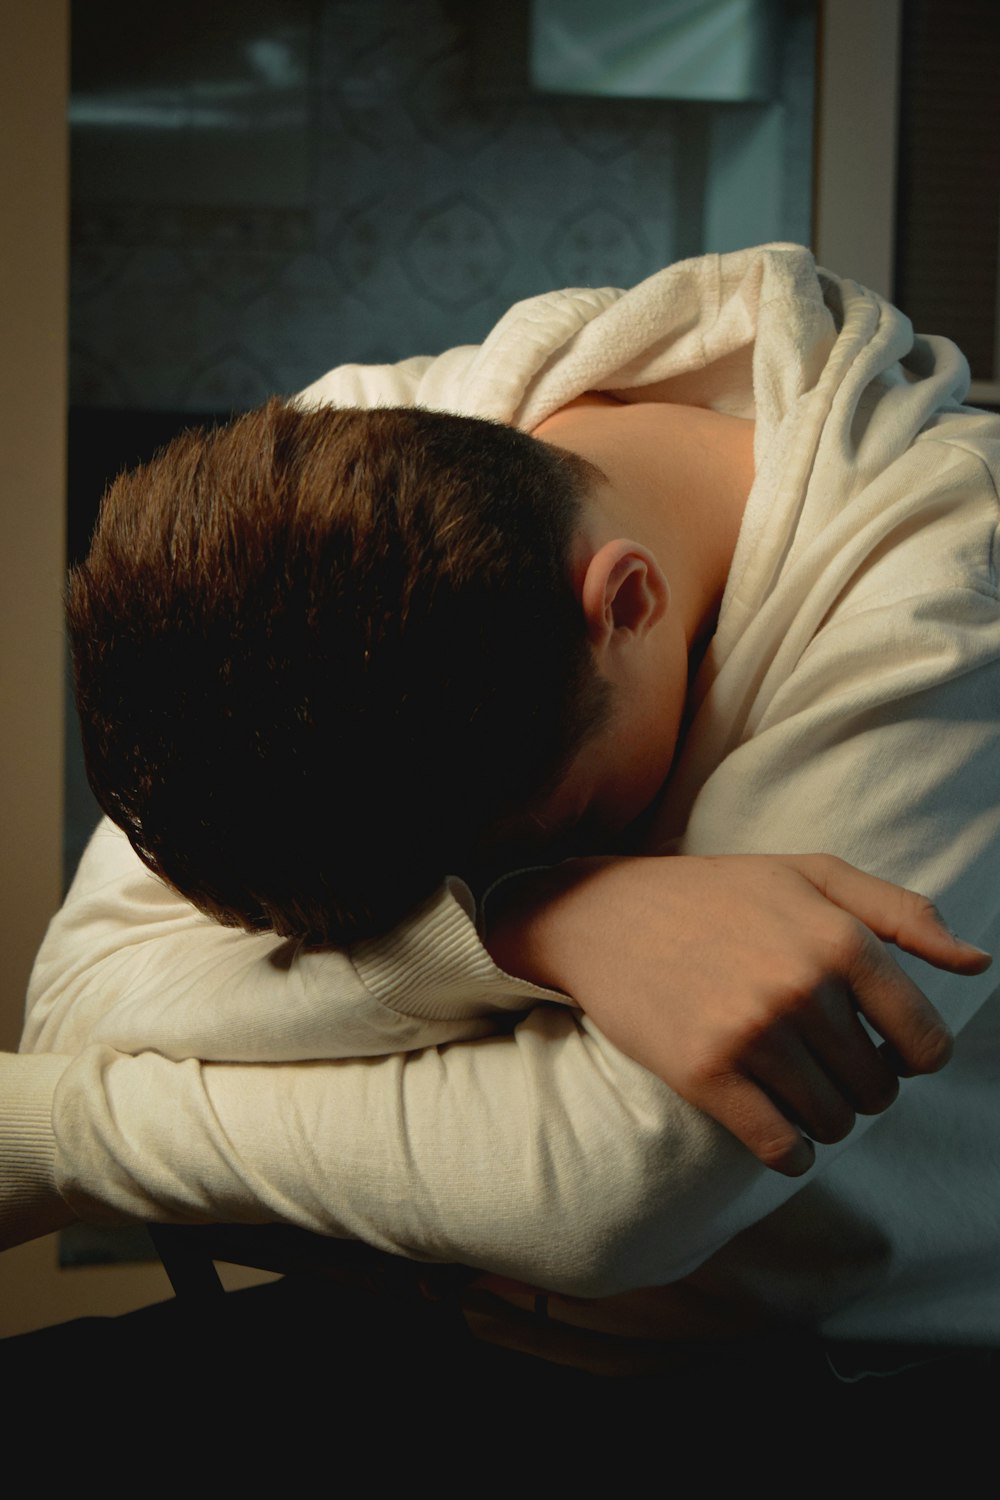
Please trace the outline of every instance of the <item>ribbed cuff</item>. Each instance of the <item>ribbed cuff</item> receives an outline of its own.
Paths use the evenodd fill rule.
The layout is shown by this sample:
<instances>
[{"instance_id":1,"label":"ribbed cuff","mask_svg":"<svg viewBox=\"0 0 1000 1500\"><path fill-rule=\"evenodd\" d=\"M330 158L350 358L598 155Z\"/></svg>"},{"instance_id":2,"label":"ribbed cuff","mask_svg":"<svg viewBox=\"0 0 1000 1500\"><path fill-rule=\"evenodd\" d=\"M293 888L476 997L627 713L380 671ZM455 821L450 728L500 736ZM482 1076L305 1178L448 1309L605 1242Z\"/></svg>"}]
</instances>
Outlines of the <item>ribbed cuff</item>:
<instances>
[{"instance_id":1,"label":"ribbed cuff","mask_svg":"<svg viewBox=\"0 0 1000 1500\"><path fill-rule=\"evenodd\" d=\"M0 1248L6 1248L62 1227L76 1218L57 1190L55 1172L55 1141L52 1125L52 1104L56 1087L71 1058L44 1054L4 1054L0 1054Z\"/></svg>"},{"instance_id":2,"label":"ribbed cuff","mask_svg":"<svg viewBox=\"0 0 1000 1500\"><path fill-rule=\"evenodd\" d=\"M360 979L380 1003L402 1014L429 1020L448 1020L507 1010L518 1013L544 999L566 1003L566 997L505 974L495 965L480 940L474 924L475 903L463 881L451 876L445 885L387 937L357 944L350 953Z\"/></svg>"}]
</instances>

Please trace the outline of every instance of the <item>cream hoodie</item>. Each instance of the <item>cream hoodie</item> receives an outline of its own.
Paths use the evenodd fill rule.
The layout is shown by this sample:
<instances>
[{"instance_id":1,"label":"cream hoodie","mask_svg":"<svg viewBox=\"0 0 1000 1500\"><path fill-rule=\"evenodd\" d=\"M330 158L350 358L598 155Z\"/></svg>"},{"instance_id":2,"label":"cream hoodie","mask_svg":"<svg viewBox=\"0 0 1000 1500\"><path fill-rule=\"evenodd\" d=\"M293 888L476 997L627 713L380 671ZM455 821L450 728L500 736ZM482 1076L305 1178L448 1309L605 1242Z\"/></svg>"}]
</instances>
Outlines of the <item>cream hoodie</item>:
<instances>
[{"instance_id":1,"label":"cream hoodie","mask_svg":"<svg viewBox=\"0 0 1000 1500\"><path fill-rule=\"evenodd\" d=\"M996 1341L999 1336L1000 1008L992 976L963 980L911 965L960 1038L945 1072L907 1083L892 1110L819 1155L805 1179L770 1174L726 1133L621 1054L561 999L499 974L477 940L466 890L455 881L387 939L337 956L221 929L200 917L143 871L120 833L102 824L42 948L30 990L24 1049L60 1054L9 1063L7 1213L40 1226L58 1212L53 1188L87 1218L281 1219L427 1259L457 1260L570 1292L600 1294L675 1280L701 1265L707 1283L837 1336ZM774 246L672 266L629 292L577 289L516 305L482 345L388 367L341 367L309 388L302 401L423 406L514 422L528 430L585 389L700 404L756 419L756 473L716 633L695 687L696 710L654 840L689 853L828 851L933 896L972 942L1000 945L1000 655L997 542L1000 421L960 407L968 370L948 340L915 338L906 318L870 292L817 271L805 250ZM374 1062L325 1061L355 1052L392 1053Z\"/></svg>"}]
</instances>

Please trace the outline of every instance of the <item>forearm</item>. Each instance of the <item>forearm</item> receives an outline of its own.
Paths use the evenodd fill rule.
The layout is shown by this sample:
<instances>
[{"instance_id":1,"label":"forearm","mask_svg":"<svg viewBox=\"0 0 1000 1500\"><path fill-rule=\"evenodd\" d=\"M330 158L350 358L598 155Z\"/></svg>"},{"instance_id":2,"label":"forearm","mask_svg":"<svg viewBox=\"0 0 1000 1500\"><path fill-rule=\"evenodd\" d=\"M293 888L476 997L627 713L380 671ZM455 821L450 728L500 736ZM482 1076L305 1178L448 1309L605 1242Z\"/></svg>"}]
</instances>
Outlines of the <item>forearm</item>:
<instances>
[{"instance_id":1,"label":"forearm","mask_svg":"<svg viewBox=\"0 0 1000 1500\"><path fill-rule=\"evenodd\" d=\"M263 1067L175 1064L152 1054L126 1059L105 1049L91 1049L70 1065L55 1094L56 1179L69 1204L84 1218L267 1221L279 1219L334 1236L357 1237L394 1253L441 1261L455 1260L569 1293L596 1295L681 1277L733 1234L748 1211L756 1218L780 1201L788 1184L759 1168L729 1136L559 1008L537 1010L508 1037L373 1062Z\"/></svg>"},{"instance_id":2,"label":"forearm","mask_svg":"<svg viewBox=\"0 0 1000 1500\"><path fill-rule=\"evenodd\" d=\"M104 820L89 845L66 903L51 923L31 977L22 1051L75 1053L96 1042L130 1053L153 1049L176 1060L274 1062L378 1055L487 1035L547 994L512 982L494 968L476 936L471 898L460 881L449 881L390 935L344 952L308 949L268 934L250 935L207 919L143 867L122 833Z\"/></svg>"}]
</instances>

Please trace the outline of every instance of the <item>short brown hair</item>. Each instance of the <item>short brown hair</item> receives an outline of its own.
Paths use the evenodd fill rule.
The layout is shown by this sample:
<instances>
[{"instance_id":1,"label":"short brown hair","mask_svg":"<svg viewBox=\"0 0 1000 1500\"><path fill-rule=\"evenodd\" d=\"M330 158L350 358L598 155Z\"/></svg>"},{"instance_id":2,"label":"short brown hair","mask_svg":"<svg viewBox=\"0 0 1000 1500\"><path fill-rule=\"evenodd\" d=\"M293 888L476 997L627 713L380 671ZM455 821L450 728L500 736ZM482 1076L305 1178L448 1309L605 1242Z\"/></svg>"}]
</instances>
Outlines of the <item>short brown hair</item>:
<instances>
[{"instance_id":1,"label":"short brown hair","mask_svg":"<svg viewBox=\"0 0 1000 1500\"><path fill-rule=\"evenodd\" d=\"M416 409L303 409L275 400L224 428L184 433L146 466L118 478L105 497L89 557L69 578L68 616L88 776L102 808L126 831L143 861L205 912L226 923L337 944L386 931L450 873L462 873L484 831L555 784L577 749L607 718L609 689L596 673L567 564L583 480L575 462L525 434L499 424Z\"/></svg>"}]
</instances>

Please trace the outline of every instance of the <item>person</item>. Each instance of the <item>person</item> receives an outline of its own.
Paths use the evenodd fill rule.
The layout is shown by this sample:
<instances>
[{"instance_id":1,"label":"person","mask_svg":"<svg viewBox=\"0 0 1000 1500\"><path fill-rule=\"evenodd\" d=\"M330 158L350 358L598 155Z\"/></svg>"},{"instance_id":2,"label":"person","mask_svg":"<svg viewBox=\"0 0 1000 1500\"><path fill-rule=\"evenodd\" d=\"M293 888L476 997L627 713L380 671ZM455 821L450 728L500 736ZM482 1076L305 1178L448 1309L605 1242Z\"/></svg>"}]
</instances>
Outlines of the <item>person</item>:
<instances>
[{"instance_id":1,"label":"person","mask_svg":"<svg viewBox=\"0 0 1000 1500\"><path fill-rule=\"evenodd\" d=\"M426 1258L456 1259L564 1291L605 1294L679 1279L693 1270L726 1298L845 1336L981 1338L992 1265L982 1251L997 1226L981 1184L995 1141L988 1058L996 1008L989 978L938 977L931 996L961 1037L945 1072L911 1082L876 1126L819 1151L817 1168L796 1179L764 1171L734 1139L608 1042L599 994L618 992L610 1016L637 992L653 1018L665 971L695 997L737 980L753 940L719 903L714 855L822 847L932 895L960 914L964 933L991 944L997 933L996 661L996 420L961 408L965 365L947 341L915 340L905 319L863 289L815 272L807 252L784 246L675 266L630 293L572 292L512 310L483 347L384 370L339 370L310 394L343 405L418 403L506 421L537 433L551 416L567 448L607 423L682 403L735 419L753 415L756 477L733 545L719 616L692 691L690 721L650 838L694 859L608 860L515 912L507 965L531 978L532 959L588 1012L537 1006L510 1030L469 1044L387 1057L374 1066L310 1065L305 1004L236 1026L236 997L275 986L299 1003L325 962L331 988L348 983L421 1015L434 1001L468 1007L501 990L515 1012L540 997L493 970L453 895L442 895L385 939L364 940L347 956L312 951L293 969L279 941L251 953L245 935L212 927L139 872L121 837L105 833L38 967L29 1043L78 1056L23 1059L25 1117L54 1105L55 1144L41 1127L23 1178L33 1199L55 1206L51 1185L86 1211L139 1216L284 1218ZM224 1050L176 1061L162 1051L124 1057L121 1028L178 963L172 1005L191 976L212 973ZM571 822L601 792L603 762L585 752L569 776ZM663 601L655 570L632 548L625 561L646 621ZM58 972L48 964L69 931L79 962ZM589 390L624 399L595 411L572 403ZM784 1075L801 1068L804 1049L785 1046ZM874 950L853 950L857 984ZM704 942L705 910L726 941ZM399 980L416 976L403 1006Z\"/></svg>"},{"instance_id":2,"label":"person","mask_svg":"<svg viewBox=\"0 0 1000 1500\"><path fill-rule=\"evenodd\" d=\"M68 613L85 754L96 797L147 866L207 915L229 924L329 947L380 936L445 883L471 908L478 867L539 845L550 860L559 841L591 849L629 844L653 807L674 755L692 662L711 633L752 475L752 422L683 404L627 403L588 392L547 418L532 436L476 418L412 409L302 408L276 400L221 429L182 435L151 463L118 478L106 497L87 561L71 575ZM861 1030L824 1036L812 1016L810 1047L830 1071L832 1091L759 1056L755 1076L777 1099L795 1099L797 1119L823 1140L852 1106L878 1113L895 1095L895 1075ZM491 1016L406 1017L364 999L324 1007L321 1056L362 1056L474 1038L497 1024ZM848 1024L858 1003L917 1072L941 1062L942 1025L884 958L878 972L894 1002L859 985L842 999ZM232 1015L221 1038L166 1010L162 995L115 1044L205 1056L231 1045ZM807 879L785 885L779 946L802 959L801 929L821 903ZM836 888L846 907L884 897L878 883L840 873ZM752 1146L744 1124L707 1094L703 1106ZM25 1041L37 1046L45 1008L32 1004ZM778 1112L748 1085L754 1113L777 1125ZM636 456L662 459L654 481L632 472ZM928 956L927 937L915 922L915 952ZM941 938L929 924L930 955L941 957ZM687 1092L677 1067L659 1072ZM800 1138L794 1155L804 1169L810 1154ZM214 1026L211 996L197 1002ZM672 589L657 558L670 557ZM877 931L881 913L863 907Z\"/></svg>"}]
</instances>

